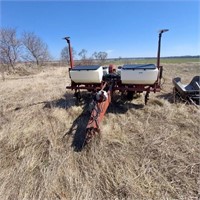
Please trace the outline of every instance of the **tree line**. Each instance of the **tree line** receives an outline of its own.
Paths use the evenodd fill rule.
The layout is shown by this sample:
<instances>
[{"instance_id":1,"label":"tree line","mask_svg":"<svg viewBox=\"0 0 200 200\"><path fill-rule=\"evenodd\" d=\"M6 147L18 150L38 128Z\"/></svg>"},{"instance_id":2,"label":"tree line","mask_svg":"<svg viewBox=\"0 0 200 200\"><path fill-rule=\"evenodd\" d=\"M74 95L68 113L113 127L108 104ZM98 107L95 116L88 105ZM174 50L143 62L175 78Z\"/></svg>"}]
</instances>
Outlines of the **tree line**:
<instances>
[{"instance_id":1,"label":"tree line","mask_svg":"<svg viewBox=\"0 0 200 200\"><path fill-rule=\"evenodd\" d=\"M17 32L15 28L0 28L0 63L3 68L9 71L15 68L16 64L19 62L29 62L34 63L38 66L42 66L45 62L53 60L53 59L49 51L48 45L37 35L33 32L24 31L20 37L17 36ZM80 59L80 64L91 64L95 60L103 64L107 58L107 53L102 51L98 52L95 52L90 56L87 55L87 50L83 49L78 53L72 48L72 53L74 58L77 54ZM69 53L67 45L61 51L60 56L60 60L64 62L69 62Z\"/></svg>"},{"instance_id":2,"label":"tree line","mask_svg":"<svg viewBox=\"0 0 200 200\"><path fill-rule=\"evenodd\" d=\"M107 53L102 51L98 52L95 51L91 56L89 56L87 55L88 51L85 49L83 49L78 53L77 54L73 47L72 50L72 56L75 58L78 54L78 56L80 59L79 65L80 64L85 65L89 64L88 65L96 63L100 64L104 64L106 60L108 55ZM61 50L61 61L67 62L69 65L70 59L70 57L68 48L67 46L65 47Z\"/></svg>"}]
</instances>

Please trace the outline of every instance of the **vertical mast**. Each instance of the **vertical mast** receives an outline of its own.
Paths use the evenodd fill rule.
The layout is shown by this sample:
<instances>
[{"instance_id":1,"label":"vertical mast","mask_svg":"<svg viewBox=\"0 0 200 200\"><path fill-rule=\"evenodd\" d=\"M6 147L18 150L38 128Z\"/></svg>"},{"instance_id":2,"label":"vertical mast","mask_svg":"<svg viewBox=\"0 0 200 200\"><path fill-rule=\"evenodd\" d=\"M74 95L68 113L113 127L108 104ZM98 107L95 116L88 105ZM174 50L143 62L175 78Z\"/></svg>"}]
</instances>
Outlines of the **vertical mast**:
<instances>
[{"instance_id":1,"label":"vertical mast","mask_svg":"<svg viewBox=\"0 0 200 200\"><path fill-rule=\"evenodd\" d=\"M159 35L158 46L157 59L157 66L159 69L160 65L160 55L161 45L161 41L162 33L169 31L168 29L163 29L159 31Z\"/></svg>"},{"instance_id":2,"label":"vertical mast","mask_svg":"<svg viewBox=\"0 0 200 200\"><path fill-rule=\"evenodd\" d=\"M71 69L73 68L74 64L72 53L72 50L70 42L70 37L66 37L62 39L65 39L67 41L69 50L70 61L70 65Z\"/></svg>"}]
</instances>

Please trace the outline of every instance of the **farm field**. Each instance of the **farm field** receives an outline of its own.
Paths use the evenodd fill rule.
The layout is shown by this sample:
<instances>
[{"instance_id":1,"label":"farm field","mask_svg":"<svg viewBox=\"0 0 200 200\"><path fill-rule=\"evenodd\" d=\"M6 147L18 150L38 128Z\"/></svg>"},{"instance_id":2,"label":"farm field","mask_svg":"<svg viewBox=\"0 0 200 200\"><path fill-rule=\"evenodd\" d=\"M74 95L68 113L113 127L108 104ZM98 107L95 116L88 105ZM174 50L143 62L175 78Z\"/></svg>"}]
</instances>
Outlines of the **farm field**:
<instances>
[{"instance_id":1,"label":"farm field","mask_svg":"<svg viewBox=\"0 0 200 200\"><path fill-rule=\"evenodd\" d=\"M168 64L174 64L191 63L199 63L200 61L198 57L192 57L194 58L186 57L178 57L172 58L174 57L169 58L165 57L167 58L161 58L161 63ZM139 59L138 58L134 59L115 59L111 62L114 63L118 65L129 64L134 63L139 64L143 64L156 63L157 59L155 58L143 58ZM108 63L109 65L109 62Z\"/></svg>"},{"instance_id":2,"label":"farm field","mask_svg":"<svg viewBox=\"0 0 200 200\"><path fill-rule=\"evenodd\" d=\"M200 63L191 61L173 62L162 63L164 70L164 79L161 93L150 93L150 99L147 105L144 105L144 95L124 103L113 100L101 125L102 134L95 138L91 143L80 151L81 135L84 131L88 115L88 105L90 98L85 92L83 96L83 103L77 106L71 90L66 91L65 87L70 84L67 67L46 67L37 71L26 69L19 75L15 74L5 75L5 81L0 79L0 199L5 200L68 200L83 199L87 200L136 199L171 199L198 200L200 195L200 108L182 102L173 104L173 91L172 78L180 76L185 84L189 83L193 76L200 74ZM115 99L120 98L116 94Z\"/></svg>"}]
</instances>

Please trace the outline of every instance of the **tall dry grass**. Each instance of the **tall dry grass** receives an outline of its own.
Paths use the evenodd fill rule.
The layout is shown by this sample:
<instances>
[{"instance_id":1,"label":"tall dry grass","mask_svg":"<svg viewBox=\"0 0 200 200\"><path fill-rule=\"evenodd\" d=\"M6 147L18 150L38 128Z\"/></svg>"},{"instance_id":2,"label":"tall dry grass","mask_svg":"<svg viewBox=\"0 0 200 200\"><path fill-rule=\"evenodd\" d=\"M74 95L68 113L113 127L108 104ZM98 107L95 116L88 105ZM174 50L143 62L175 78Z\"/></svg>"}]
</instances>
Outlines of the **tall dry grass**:
<instances>
[{"instance_id":1,"label":"tall dry grass","mask_svg":"<svg viewBox=\"0 0 200 200\"><path fill-rule=\"evenodd\" d=\"M186 83L190 81L193 76L200 73L198 64L189 63L183 64L164 65L164 73L165 81L162 92L150 95L150 100L146 106L143 105L143 96L130 102L124 104L114 101L110 106L101 126L102 132L101 136L94 139L91 144L85 147L82 151L78 151L82 140L81 134L83 134L88 115L88 105L84 103L77 107L71 91L65 91L65 87L69 82L66 68L48 68L37 74L26 76L9 75L4 82L0 81L0 194L0 199L4 200L59 199L65 200L72 199L162 199L200 199L200 112L198 108L184 103L172 104L172 86L171 79L176 76L181 76ZM89 99L85 94L83 99L87 102Z\"/></svg>"}]
</instances>

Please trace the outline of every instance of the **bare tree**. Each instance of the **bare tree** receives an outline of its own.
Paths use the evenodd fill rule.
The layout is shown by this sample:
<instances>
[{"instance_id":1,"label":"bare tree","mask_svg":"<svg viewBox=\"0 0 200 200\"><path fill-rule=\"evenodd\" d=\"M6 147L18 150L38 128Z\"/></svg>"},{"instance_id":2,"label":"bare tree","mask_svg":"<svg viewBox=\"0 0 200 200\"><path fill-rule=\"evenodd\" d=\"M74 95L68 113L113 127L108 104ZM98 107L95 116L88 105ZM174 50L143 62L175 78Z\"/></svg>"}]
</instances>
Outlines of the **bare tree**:
<instances>
[{"instance_id":1,"label":"bare tree","mask_svg":"<svg viewBox=\"0 0 200 200\"><path fill-rule=\"evenodd\" d=\"M81 60L86 60L87 56L86 57L87 51L88 50L82 49L78 54L81 58Z\"/></svg>"},{"instance_id":2,"label":"bare tree","mask_svg":"<svg viewBox=\"0 0 200 200\"><path fill-rule=\"evenodd\" d=\"M92 55L92 56L94 59L98 59L98 53L95 51Z\"/></svg>"},{"instance_id":3,"label":"bare tree","mask_svg":"<svg viewBox=\"0 0 200 200\"><path fill-rule=\"evenodd\" d=\"M70 61L69 49L67 46L65 47L61 50L61 55L60 55L62 63L63 62L67 62L69 65ZM76 52L73 48L72 46L72 56L74 57L76 54Z\"/></svg>"},{"instance_id":4,"label":"bare tree","mask_svg":"<svg viewBox=\"0 0 200 200\"><path fill-rule=\"evenodd\" d=\"M91 58L87 57L87 50L86 49L82 49L78 54L78 55L81 59L80 65L91 65L93 63L93 59L90 57Z\"/></svg>"},{"instance_id":5,"label":"bare tree","mask_svg":"<svg viewBox=\"0 0 200 200\"><path fill-rule=\"evenodd\" d=\"M98 59L98 63L99 61L102 65L104 63L107 58L107 55L109 55L105 52L94 52L92 55L92 57L96 59L97 61Z\"/></svg>"},{"instance_id":6,"label":"bare tree","mask_svg":"<svg viewBox=\"0 0 200 200\"><path fill-rule=\"evenodd\" d=\"M98 62L101 64L103 64L107 58L108 54L105 52L94 52L91 57L87 57L86 54L87 54L87 50L83 49L79 52L78 56L79 55L81 58L81 63L79 64L86 64L90 65ZM96 59L95 61L93 60Z\"/></svg>"},{"instance_id":7,"label":"bare tree","mask_svg":"<svg viewBox=\"0 0 200 200\"><path fill-rule=\"evenodd\" d=\"M108 55L106 52L99 52L97 55L97 56L101 63L104 63Z\"/></svg>"},{"instance_id":8,"label":"bare tree","mask_svg":"<svg viewBox=\"0 0 200 200\"><path fill-rule=\"evenodd\" d=\"M7 71L8 69L9 71L11 66L13 70L15 66L17 61L19 61L21 49L21 45L20 40L17 39L16 34L16 29L12 28L1 28L0 31L0 62L2 67L7 67Z\"/></svg>"},{"instance_id":9,"label":"bare tree","mask_svg":"<svg viewBox=\"0 0 200 200\"><path fill-rule=\"evenodd\" d=\"M25 54L23 57L23 59L27 61L31 61L36 62L37 65L40 66L44 64L44 62L49 60L50 59L50 55L49 53L47 44L44 43L41 38L36 35L32 32L24 32L22 36L22 40L23 44L25 47Z\"/></svg>"}]
</instances>

